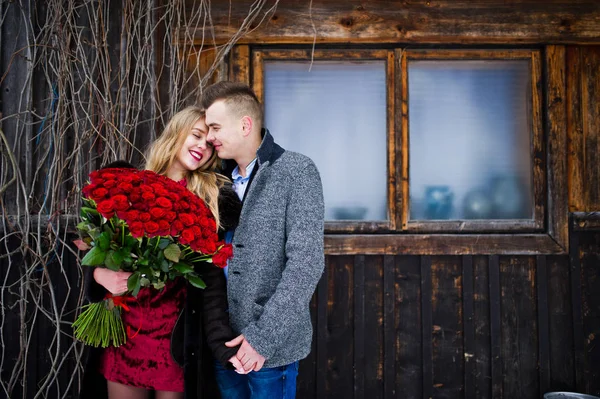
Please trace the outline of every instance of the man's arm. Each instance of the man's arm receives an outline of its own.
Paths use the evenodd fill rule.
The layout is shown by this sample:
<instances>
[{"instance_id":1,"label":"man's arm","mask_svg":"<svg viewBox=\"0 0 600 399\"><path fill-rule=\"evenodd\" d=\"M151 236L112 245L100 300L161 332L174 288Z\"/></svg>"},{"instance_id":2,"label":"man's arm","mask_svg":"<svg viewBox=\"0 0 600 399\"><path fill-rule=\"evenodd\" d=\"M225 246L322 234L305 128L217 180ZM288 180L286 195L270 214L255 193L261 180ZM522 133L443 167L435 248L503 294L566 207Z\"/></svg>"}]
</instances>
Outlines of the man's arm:
<instances>
[{"instance_id":1,"label":"man's arm","mask_svg":"<svg viewBox=\"0 0 600 399\"><path fill-rule=\"evenodd\" d=\"M267 359L280 347L291 334L300 321L303 313L307 311L309 303L324 269L324 244L323 240L324 224L324 206L322 186L319 174L314 163L310 162L304 169L299 171L292 183L293 187L289 196L286 212L286 221L287 239L285 248L287 259L280 281L274 293L264 307L263 312L259 320L246 326L242 333L252 348Z\"/></svg>"}]
</instances>

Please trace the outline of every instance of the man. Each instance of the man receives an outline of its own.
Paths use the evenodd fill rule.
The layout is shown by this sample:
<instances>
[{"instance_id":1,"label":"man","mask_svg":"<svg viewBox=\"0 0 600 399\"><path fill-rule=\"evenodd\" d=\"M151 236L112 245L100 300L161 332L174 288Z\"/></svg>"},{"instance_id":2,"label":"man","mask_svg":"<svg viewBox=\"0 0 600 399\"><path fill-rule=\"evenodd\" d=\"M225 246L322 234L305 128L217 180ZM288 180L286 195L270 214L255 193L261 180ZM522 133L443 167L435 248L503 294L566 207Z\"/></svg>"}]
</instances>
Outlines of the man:
<instances>
[{"instance_id":1,"label":"man","mask_svg":"<svg viewBox=\"0 0 600 399\"><path fill-rule=\"evenodd\" d=\"M303 155L285 150L275 143L269 131L262 128L262 108L254 92L246 85L230 82L220 82L206 88L201 102L206 111L206 123L209 127L207 141L212 143L220 158L226 160L226 173L230 173L234 183L234 188L243 202L241 217L233 237L234 255L228 266L228 296L231 327L240 335L226 345L233 346L241 344L237 356L248 375L217 367L217 379L223 398L295 398L298 360L305 358L310 351L312 336L309 303L324 268L323 236L324 224L324 206L321 181L317 168L311 160Z\"/></svg>"}]
</instances>

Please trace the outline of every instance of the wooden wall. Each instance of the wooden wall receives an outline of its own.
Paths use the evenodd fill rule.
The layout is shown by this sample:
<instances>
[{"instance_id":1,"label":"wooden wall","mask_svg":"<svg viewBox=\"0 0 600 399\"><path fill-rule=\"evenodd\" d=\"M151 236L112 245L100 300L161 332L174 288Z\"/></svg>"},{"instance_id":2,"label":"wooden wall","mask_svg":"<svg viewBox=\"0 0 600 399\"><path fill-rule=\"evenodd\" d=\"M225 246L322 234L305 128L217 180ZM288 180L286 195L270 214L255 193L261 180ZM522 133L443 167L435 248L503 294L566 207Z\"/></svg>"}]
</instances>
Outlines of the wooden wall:
<instances>
[{"instance_id":1,"label":"wooden wall","mask_svg":"<svg viewBox=\"0 0 600 399\"><path fill-rule=\"evenodd\" d=\"M301 364L299 398L539 398L547 391L576 391L600 395L600 347L597 342L600 331L600 300L598 267L600 263L600 231L577 227L571 233L571 253L567 255L537 256L399 256L328 256L326 271L312 304L315 328L313 351ZM583 219L573 220L573 227L583 223Z\"/></svg>"}]
</instances>

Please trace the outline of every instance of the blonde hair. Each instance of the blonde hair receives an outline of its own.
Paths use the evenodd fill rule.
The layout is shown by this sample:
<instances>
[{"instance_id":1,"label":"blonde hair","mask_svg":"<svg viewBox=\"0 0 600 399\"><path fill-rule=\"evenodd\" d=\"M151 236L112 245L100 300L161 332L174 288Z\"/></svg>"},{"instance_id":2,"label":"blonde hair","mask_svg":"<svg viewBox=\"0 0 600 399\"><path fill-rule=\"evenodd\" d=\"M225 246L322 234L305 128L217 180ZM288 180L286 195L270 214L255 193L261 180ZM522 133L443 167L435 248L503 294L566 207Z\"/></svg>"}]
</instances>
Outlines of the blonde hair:
<instances>
[{"instance_id":1,"label":"blonde hair","mask_svg":"<svg viewBox=\"0 0 600 399\"><path fill-rule=\"evenodd\" d=\"M166 174L176 158L188 135L195 124L206 117L203 108L195 106L190 106L175 114L167 124L159 138L152 144L147 153L145 169L150 170L162 175ZM228 179L224 176L216 172L218 161L216 151L214 151L208 161L199 168L193 171L187 171L184 177L187 183L187 188L205 201L216 220L217 229L220 225L218 202L219 190Z\"/></svg>"}]
</instances>

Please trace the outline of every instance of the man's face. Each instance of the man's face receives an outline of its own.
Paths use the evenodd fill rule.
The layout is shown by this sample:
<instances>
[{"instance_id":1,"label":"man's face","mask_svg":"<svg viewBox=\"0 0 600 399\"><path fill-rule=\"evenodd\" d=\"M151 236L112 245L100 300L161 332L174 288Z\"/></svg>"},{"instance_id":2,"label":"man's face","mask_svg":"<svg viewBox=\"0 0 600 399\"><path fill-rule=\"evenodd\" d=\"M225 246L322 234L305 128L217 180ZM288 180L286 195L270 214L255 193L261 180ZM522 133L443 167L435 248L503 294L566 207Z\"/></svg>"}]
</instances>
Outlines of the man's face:
<instances>
[{"instance_id":1,"label":"man's face","mask_svg":"<svg viewBox=\"0 0 600 399\"><path fill-rule=\"evenodd\" d=\"M212 104L206 111L206 123L209 129L207 141L212 144L218 155L222 159L232 159L236 160L236 156L242 152L243 147L243 129L242 118L239 118L231 113L228 106L222 99Z\"/></svg>"}]
</instances>

